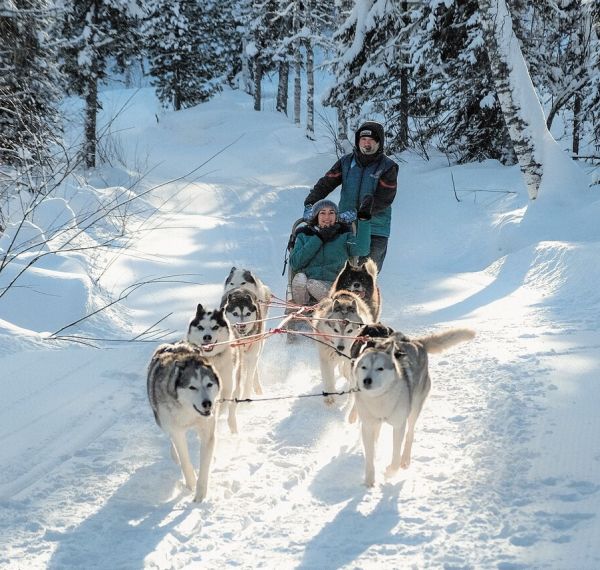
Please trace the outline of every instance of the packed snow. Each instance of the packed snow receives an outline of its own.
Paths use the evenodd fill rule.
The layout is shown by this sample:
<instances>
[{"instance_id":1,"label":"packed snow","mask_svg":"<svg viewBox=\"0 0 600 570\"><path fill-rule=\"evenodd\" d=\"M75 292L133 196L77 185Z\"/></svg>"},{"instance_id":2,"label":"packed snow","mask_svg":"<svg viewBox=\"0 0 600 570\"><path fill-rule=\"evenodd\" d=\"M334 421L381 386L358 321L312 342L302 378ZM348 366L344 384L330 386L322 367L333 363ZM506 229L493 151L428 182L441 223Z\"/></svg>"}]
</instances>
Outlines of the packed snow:
<instances>
[{"instance_id":1,"label":"packed snow","mask_svg":"<svg viewBox=\"0 0 600 570\"><path fill-rule=\"evenodd\" d=\"M285 296L284 251L293 222L301 215L306 192L336 159L324 125L318 125L314 143L266 98L264 112L255 112L250 96L228 90L207 103L178 113L161 111L151 89L104 91L104 121L126 104L111 128L112 143L124 165L144 165L141 180L118 161L87 173L87 184L65 186L18 232L10 225L0 243L5 252L16 234L22 254L0 273L0 289L19 277L0 301L0 365L3 385L0 421L0 567L9 569L258 568L495 568L503 570L534 568L593 570L600 567L600 404L599 375L600 189L565 179L558 170L543 183L538 200L530 203L518 167L505 167L494 161L450 167L445 157L433 155L429 161L407 152L400 157L399 191L394 204L393 233L379 282L383 298L382 321L412 337L463 325L477 331L476 339L429 359L433 386L417 426L411 467L386 481L383 472L391 453L391 430L384 428L378 446L375 488L365 488L359 425L346 423L344 397L332 409L324 406L316 347L309 338L290 344L281 333L268 338L259 367L265 395L238 406L239 435L230 435L224 418L219 419L217 448L206 501L194 503L146 399L146 366L159 342L181 340L198 303L217 305L231 266L253 269L280 298ZM86 255L85 245L102 241L120 222L132 231L107 254ZM109 204L121 206L84 232L94 211ZM283 311L273 306L268 327L276 329ZM40 261L22 273L32 255L41 255ZM544 192L562 199L544 201Z\"/></svg>"}]
</instances>

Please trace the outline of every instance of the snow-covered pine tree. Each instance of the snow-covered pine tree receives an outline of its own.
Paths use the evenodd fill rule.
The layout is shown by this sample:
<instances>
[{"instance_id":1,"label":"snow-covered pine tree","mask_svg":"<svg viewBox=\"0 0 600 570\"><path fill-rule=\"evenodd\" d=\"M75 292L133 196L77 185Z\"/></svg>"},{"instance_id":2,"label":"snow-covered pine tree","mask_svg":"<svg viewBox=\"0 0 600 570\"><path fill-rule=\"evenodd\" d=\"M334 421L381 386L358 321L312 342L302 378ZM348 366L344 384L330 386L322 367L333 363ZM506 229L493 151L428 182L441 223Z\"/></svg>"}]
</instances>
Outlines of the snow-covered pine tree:
<instances>
[{"instance_id":1,"label":"snow-covered pine tree","mask_svg":"<svg viewBox=\"0 0 600 570\"><path fill-rule=\"evenodd\" d=\"M299 46L304 49L306 61L306 82L307 86L306 99L306 136L311 140L315 138L314 119L314 56L316 48L327 49L332 47L327 35L334 26L334 3L330 0L304 0L298 13L301 23L298 32Z\"/></svg>"},{"instance_id":2,"label":"snow-covered pine tree","mask_svg":"<svg viewBox=\"0 0 600 570\"><path fill-rule=\"evenodd\" d=\"M143 26L143 30L150 66L150 71L159 98L164 105L171 105L176 111L207 100L220 89L227 77L227 62L230 52L224 47L230 45L227 40L225 21L225 14L217 1L175 0L152 0L148 5L148 16Z\"/></svg>"},{"instance_id":3,"label":"snow-covered pine tree","mask_svg":"<svg viewBox=\"0 0 600 570\"><path fill-rule=\"evenodd\" d=\"M277 40L281 33L278 27L278 0L251 0L247 15L247 21L245 33L246 43L245 53L252 63L254 110L261 110L262 102L262 80L264 75L274 68L274 55L278 44Z\"/></svg>"},{"instance_id":4,"label":"snow-covered pine tree","mask_svg":"<svg viewBox=\"0 0 600 570\"><path fill-rule=\"evenodd\" d=\"M34 164L41 166L48 163L52 154L52 143L61 140L61 123L58 105L62 93L63 81L59 70L56 50L51 35L55 12L48 0L11 0L0 5L0 36L2 44L0 48L0 161L18 167Z\"/></svg>"},{"instance_id":5,"label":"snow-covered pine tree","mask_svg":"<svg viewBox=\"0 0 600 570\"><path fill-rule=\"evenodd\" d=\"M411 91L413 95L411 113L418 128L419 145L423 146L428 142L436 145L459 162L495 158L507 163L515 162L512 147L496 95L496 88L491 76L489 61L481 28L478 23L478 6L476 0L448 0L444 2L429 0L411 11L411 19L406 31L411 60ZM392 100L393 92L385 95Z\"/></svg>"},{"instance_id":6,"label":"snow-covered pine tree","mask_svg":"<svg viewBox=\"0 0 600 570\"><path fill-rule=\"evenodd\" d=\"M94 167L96 163L97 132L96 125L97 113L100 107L98 96L98 86L106 77L109 64L123 48L122 44L130 39L129 30L136 25L136 19L140 13L138 4L131 0L57 0L57 6L63 15L62 27L64 70L69 77L69 85L73 92L83 96L85 101L84 140L84 159L87 167Z\"/></svg>"},{"instance_id":7,"label":"snow-covered pine tree","mask_svg":"<svg viewBox=\"0 0 600 570\"><path fill-rule=\"evenodd\" d=\"M336 108L338 115L338 136L347 131L347 121L358 122L363 104L368 103L375 94L365 87L365 74L370 75L372 69L370 65L376 22L368 16L376 0L356 0L355 4L345 1L338 3L337 10L339 19L342 23L335 31L332 38L333 46L333 55L331 59L330 66L335 82L323 95L323 104Z\"/></svg>"}]
</instances>

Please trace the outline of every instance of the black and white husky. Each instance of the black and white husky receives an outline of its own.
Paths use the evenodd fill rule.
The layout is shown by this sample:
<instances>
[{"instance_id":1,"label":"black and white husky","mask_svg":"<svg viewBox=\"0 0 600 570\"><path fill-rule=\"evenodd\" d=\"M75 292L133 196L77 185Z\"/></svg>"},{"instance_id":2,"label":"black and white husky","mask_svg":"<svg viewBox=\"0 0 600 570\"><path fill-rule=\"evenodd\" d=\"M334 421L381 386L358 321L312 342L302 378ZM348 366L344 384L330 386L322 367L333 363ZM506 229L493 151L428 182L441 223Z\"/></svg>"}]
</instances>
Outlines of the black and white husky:
<instances>
[{"instance_id":1,"label":"black and white husky","mask_svg":"<svg viewBox=\"0 0 600 570\"><path fill-rule=\"evenodd\" d=\"M224 294L234 289L243 289L251 291L257 297L261 304L261 311L264 317L267 312L267 306L271 299L272 293L268 286L263 283L259 277L254 274L251 270L240 268L233 266L224 284Z\"/></svg>"},{"instance_id":2,"label":"black and white husky","mask_svg":"<svg viewBox=\"0 0 600 570\"><path fill-rule=\"evenodd\" d=\"M456 344L470 340L476 335L470 329L453 329L448 331L416 339L410 339L402 334L390 332L387 338L377 338L367 343L354 362L352 369L353 380L358 390L355 395L355 404L361 423L362 439L365 457L365 485L374 486L375 474L375 449L381 426L384 422L393 426L393 445L392 460L386 471L387 476L393 475L399 468L407 468L410 463L415 424L431 387L428 365L428 353L438 353Z\"/></svg>"},{"instance_id":3,"label":"black and white husky","mask_svg":"<svg viewBox=\"0 0 600 570\"><path fill-rule=\"evenodd\" d=\"M203 357L199 348L184 342L173 344L162 344L156 349L149 364L147 376L147 392L149 401L157 423L171 438L171 454L174 460L180 464L187 488L195 491L194 501L200 502L206 497L210 466L214 452L216 419L220 389L220 383L218 374L208 360ZM196 430L200 443L200 460L197 478L190 459L186 436L186 432L191 429Z\"/></svg>"},{"instance_id":4,"label":"black and white husky","mask_svg":"<svg viewBox=\"0 0 600 570\"><path fill-rule=\"evenodd\" d=\"M354 265L347 261L332 285L331 293L342 290L350 291L358 295L366 304L369 308L371 315L369 322L373 323L379 320L381 313L381 300L380 291L377 285L377 267L374 261L370 258L360 265Z\"/></svg>"},{"instance_id":5,"label":"black and white husky","mask_svg":"<svg viewBox=\"0 0 600 570\"><path fill-rule=\"evenodd\" d=\"M258 363L264 344L265 321L261 318L262 312L258 298L252 291L240 288L229 290L223 297L221 305L225 312L225 316L231 325L238 340L243 343L240 347L243 371L242 385L239 391L242 399L250 398L253 390L257 394L262 394L262 389L259 378Z\"/></svg>"},{"instance_id":6,"label":"black and white husky","mask_svg":"<svg viewBox=\"0 0 600 570\"><path fill-rule=\"evenodd\" d=\"M221 380L221 395L228 407L228 423L231 433L237 433L237 420L236 416L237 404L235 400L239 397L242 375L240 353L239 349L233 346L237 339L232 327L225 317L223 309L206 310L202 304L198 304L195 316L189 323L186 340L200 348L203 356L208 359L218 373Z\"/></svg>"},{"instance_id":7,"label":"black and white husky","mask_svg":"<svg viewBox=\"0 0 600 570\"><path fill-rule=\"evenodd\" d=\"M313 314L312 326L319 336L314 336L318 342L319 360L322 378L324 383L324 391L330 394L325 397L325 405L332 405L335 401L335 396L331 393L336 391L336 382L335 373L337 368L342 377L350 380L351 362L350 350L355 338L365 323L370 323L371 313L368 307L360 297L348 291L339 291L318 303Z\"/></svg>"}]
</instances>

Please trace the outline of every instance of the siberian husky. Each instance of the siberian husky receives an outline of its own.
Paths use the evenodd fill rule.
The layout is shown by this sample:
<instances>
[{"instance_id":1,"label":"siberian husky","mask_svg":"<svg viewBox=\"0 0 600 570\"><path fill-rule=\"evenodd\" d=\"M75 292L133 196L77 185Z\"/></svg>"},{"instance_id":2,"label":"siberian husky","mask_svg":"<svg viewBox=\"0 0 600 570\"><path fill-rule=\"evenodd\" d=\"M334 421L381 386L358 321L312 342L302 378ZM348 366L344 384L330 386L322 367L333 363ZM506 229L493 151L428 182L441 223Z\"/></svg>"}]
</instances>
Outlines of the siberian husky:
<instances>
[{"instance_id":1,"label":"siberian husky","mask_svg":"<svg viewBox=\"0 0 600 570\"><path fill-rule=\"evenodd\" d=\"M259 380L258 369L258 361L264 345L265 322L261 317L262 312L257 296L251 291L239 288L231 290L223 296L221 306L224 310L226 318L232 326L238 340L248 339L247 344L243 344L240 349L244 374L240 394L242 399L250 398L252 389L257 394L262 394L262 388Z\"/></svg>"},{"instance_id":2,"label":"siberian husky","mask_svg":"<svg viewBox=\"0 0 600 570\"><path fill-rule=\"evenodd\" d=\"M189 324L186 338L188 342L198 346L201 350L203 355L215 368L221 380L221 396L228 404L228 423L231 433L237 433L236 400L239 396L242 375L240 353L238 348L231 346L237 340L230 324L225 317L223 309L207 310L200 304L198 304L196 314Z\"/></svg>"},{"instance_id":3,"label":"siberian husky","mask_svg":"<svg viewBox=\"0 0 600 570\"><path fill-rule=\"evenodd\" d=\"M393 450L391 463L386 470L386 476L392 475L400 468L409 468L415 424L430 389L431 384L428 368L428 353L440 352L456 344L470 340L475 336L474 331L467 329L453 329L448 331L412 340L399 333L394 333L386 338L372 340L372 346L365 346L354 362L352 369L353 382L358 390L355 395L355 404L362 426L362 439L365 456L365 484L369 487L374 485L375 448L382 423L385 422L393 426Z\"/></svg>"},{"instance_id":4,"label":"siberian husky","mask_svg":"<svg viewBox=\"0 0 600 570\"><path fill-rule=\"evenodd\" d=\"M374 261L369 258L365 263L356 266L347 261L334 282L331 289L332 293L337 291L344 290L350 291L358 295L364 301L371 311L371 315L369 322L373 323L379 320L381 313L381 302L380 291L377 285L377 267Z\"/></svg>"},{"instance_id":5,"label":"siberian husky","mask_svg":"<svg viewBox=\"0 0 600 570\"><path fill-rule=\"evenodd\" d=\"M251 271L247 269L240 269L233 266L224 284L224 294L233 289L241 288L250 291L256 295L261 304L261 315L266 316L268 304L270 302L272 294L269 288Z\"/></svg>"},{"instance_id":6,"label":"siberian husky","mask_svg":"<svg viewBox=\"0 0 600 570\"><path fill-rule=\"evenodd\" d=\"M324 384L325 392L329 393L325 398L326 405L332 405L335 401L335 375L336 367L344 378L350 379L350 349L356 336L361 329L363 324L369 322L372 313L358 295L348 291L338 291L331 297L327 297L317 304L313 316L312 325L315 331L323 336L316 337L318 344L320 368Z\"/></svg>"},{"instance_id":7,"label":"siberian husky","mask_svg":"<svg viewBox=\"0 0 600 570\"><path fill-rule=\"evenodd\" d=\"M195 491L194 501L200 502L206 497L210 466L214 452L216 419L220 389L219 376L208 360L204 358L199 348L184 342L174 344L162 344L155 350L148 368L147 381L147 395L157 423L171 439L171 454L174 460L180 464L187 488ZM197 478L189 455L186 434L189 429L194 429L199 437L201 451L198 476Z\"/></svg>"}]
</instances>

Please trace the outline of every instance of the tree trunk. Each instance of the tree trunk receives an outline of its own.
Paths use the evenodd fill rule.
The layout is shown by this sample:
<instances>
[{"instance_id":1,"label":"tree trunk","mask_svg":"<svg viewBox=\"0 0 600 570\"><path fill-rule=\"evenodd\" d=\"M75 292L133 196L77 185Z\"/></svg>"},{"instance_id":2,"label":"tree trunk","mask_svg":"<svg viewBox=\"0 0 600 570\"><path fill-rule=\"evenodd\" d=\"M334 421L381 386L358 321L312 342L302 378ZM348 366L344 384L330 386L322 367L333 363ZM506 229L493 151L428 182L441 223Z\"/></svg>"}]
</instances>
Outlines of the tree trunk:
<instances>
[{"instance_id":1,"label":"tree trunk","mask_svg":"<svg viewBox=\"0 0 600 570\"><path fill-rule=\"evenodd\" d=\"M288 97L289 75L289 63L285 61L280 62L278 67L279 73L277 97L276 110L285 114L286 116L288 113Z\"/></svg>"},{"instance_id":2,"label":"tree trunk","mask_svg":"<svg viewBox=\"0 0 600 570\"><path fill-rule=\"evenodd\" d=\"M582 109L582 97L579 92L575 94L573 109L573 119L572 142L572 152L574 157L579 156L580 144L581 113Z\"/></svg>"},{"instance_id":3,"label":"tree trunk","mask_svg":"<svg viewBox=\"0 0 600 570\"><path fill-rule=\"evenodd\" d=\"M409 107L408 99L409 95L408 84L408 53L407 55L408 46L402 46L402 65L400 77L400 100L399 109L400 113L399 122L399 130L398 137L400 145L400 150L405 150L408 146L408 129ZM408 3L404 0L401 4L402 17L406 26L408 23Z\"/></svg>"},{"instance_id":4,"label":"tree trunk","mask_svg":"<svg viewBox=\"0 0 600 570\"><path fill-rule=\"evenodd\" d=\"M301 49L298 42L295 61L294 98L294 123L299 125L301 122L301 81L302 59Z\"/></svg>"},{"instance_id":5,"label":"tree trunk","mask_svg":"<svg viewBox=\"0 0 600 570\"><path fill-rule=\"evenodd\" d=\"M537 197L543 174L542 153L542 141L534 138L543 136L546 130L543 112L532 83L516 37L513 31L511 18L505 0L478 0L483 32L497 95L528 192L530 200Z\"/></svg>"},{"instance_id":6,"label":"tree trunk","mask_svg":"<svg viewBox=\"0 0 600 570\"><path fill-rule=\"evenodd\" d=\"M181 95L180 80L178 71L176 68L174 75L174 79L173 102L173 107L175 111L181 110L181 99L182 101Z\"/></svg>"},{"instance_id":7,"label":"tree trunk","mask_svg":"<svg viewBox=\"0 0 600 570\"><path fill-rule=\"evenodd\" d=\"M313 47L308 39L305 44L306 50L306 64L307 86L307 97L306 101L307 111L307 117L306 136L311 140L315 140L314 123L314 58Z\"/></svg>"},{"instance_id":8,"label":"tree trunk","mask_svg":"<svg viewBox=\"0 0 600 570\"><path fill-rule=\"evenodd\" d=\"M254 110L259 111L261 110L262 86L262 82L263 68L262 63L258 57L255 59L254 72Z\"/></svg>"},{"instance_id":9,"label":"tree trunk","mask_svg":"<svg viewBox=\"0 0 600 570\"><path fill-rule=\"evenodd\" d=\"M96 133L96 126L98 106L97 87L97 80L95 74L92 73L87 83L85 101L86 104L84 126L85 135L84 150L85 164L87 168L92 168L96 166L96 148L97 144ZM91 69L95 70L97 66L93 65Z\"/></svg>"},{"instance_id":10,"label":"tree trunk","mask_svg":"<svg viewBox=\"0 0 600 570\"><path fill-rule=\"evenodd\" d=\"M247 52L247 38L243 37L242 40L241 67L241 72L238 83L238 87L250 95L253 95L253 82L251 76L250 63L250 59Z\"/></svg>"}]
</instances>

